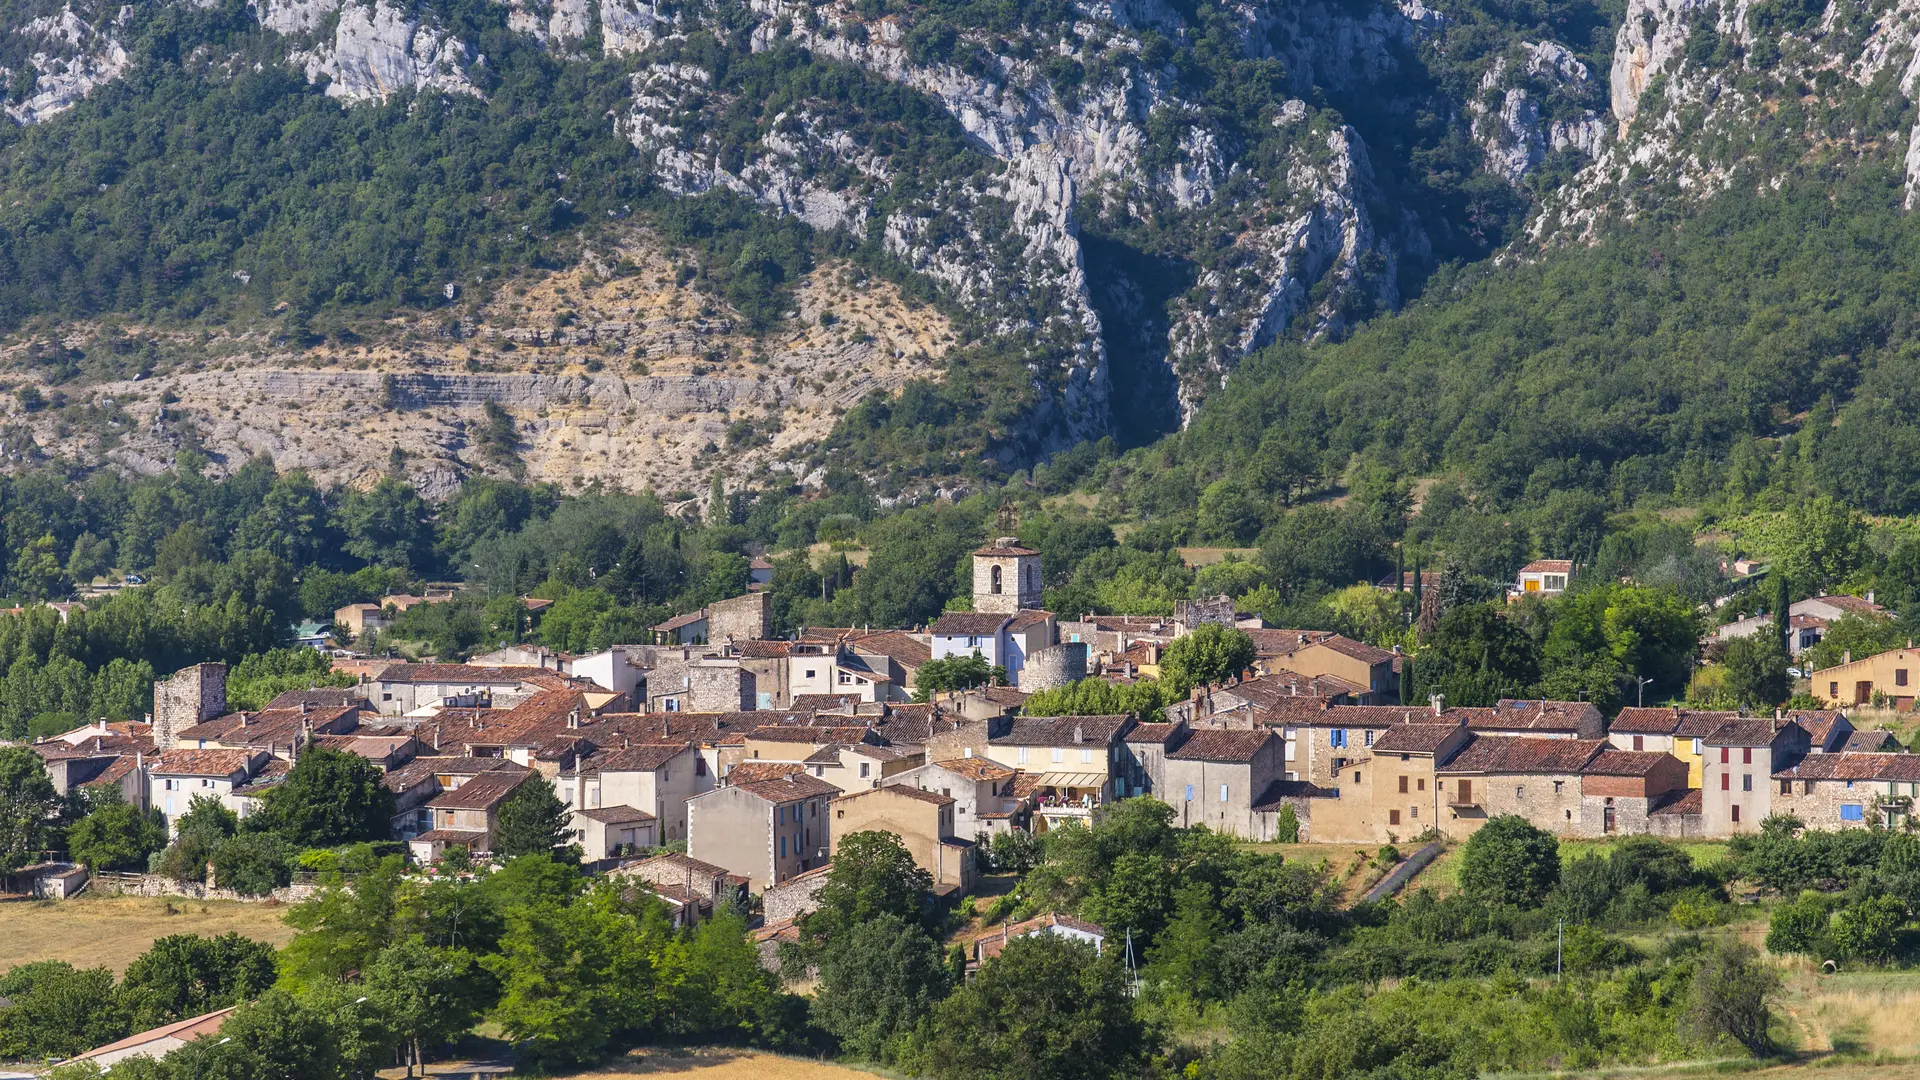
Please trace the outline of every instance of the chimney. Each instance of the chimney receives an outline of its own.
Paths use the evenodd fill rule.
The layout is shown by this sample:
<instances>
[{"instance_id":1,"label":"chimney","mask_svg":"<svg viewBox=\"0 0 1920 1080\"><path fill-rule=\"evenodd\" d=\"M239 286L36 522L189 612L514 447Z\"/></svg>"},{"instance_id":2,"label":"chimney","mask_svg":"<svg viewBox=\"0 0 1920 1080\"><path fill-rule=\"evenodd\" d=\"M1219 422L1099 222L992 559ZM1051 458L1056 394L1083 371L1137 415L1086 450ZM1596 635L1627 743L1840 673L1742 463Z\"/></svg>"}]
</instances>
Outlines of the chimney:
<instances>
[{"instance_id":1,"label":"chimney","mask_svg":"<svg viewBox=\"0 0 1920 1080\"><path fill-rule=\"evenodd\" d=\"M1430 699L1434 716L1438 717L1444 714L1445 700L1444 694L1431 694Z\"/></svg>"},{"instance_id":2,"label":"chimney","mask_svg":"<svg viewBox=\"0 0 1920 1080\"><path fill-rule=\"evenodd\" d=\"M312 703L309 701L302 701L300 708L301 713L303 716L309 714L312 708Z\"/></svg>"},{"instance_id":3,"label":"chimney","mask_svg":"<svg viewBox=\"0 0 1920 1080\"><path fill-rule=\"evenodd\" d=\"M136 749L136 771L140 771L144 769L144 755L143 751Z\"/></svg>"},{"instance_id":4,"label":"chimney","mask_svg":"<svg viewBox=\"0 0 1920 1080\"><path fill-rule=\"evenodd\" d=\"M567 728L571 730L576 729L580 726L580 711L577 705L568 713Z\"/></svg>"},{"instance_id":5,"label":"chimney","mask_svg":"<svg viewBox=\"0 0 1920 1080\"><path fill-rule=\"evenodd\" d=\"M1851 652L1849 648L1848 650L1843 651L1843 664L1851 664Z\"/></svg>"},{"instance_id":6,"label":"chimney","mask_svg":"<svg viewBox=\"0 0 1920 1080\"><path fill-rule=\"evenodd\" d=\"M440 726L436 723L432 730L432 746L437 755L440 748Z\"/></svg>"},{"instance_id":7,"label":"chimney","mask_svg":"<svg viewBox=\"0 0 1920 1080\"><path fill-rule=\"evenodd\" d=\"M1073 743L1080 744L1084 742L1084 731L1082 725L1077 724L1074 730Z\"/></svg>"}]
</instances>

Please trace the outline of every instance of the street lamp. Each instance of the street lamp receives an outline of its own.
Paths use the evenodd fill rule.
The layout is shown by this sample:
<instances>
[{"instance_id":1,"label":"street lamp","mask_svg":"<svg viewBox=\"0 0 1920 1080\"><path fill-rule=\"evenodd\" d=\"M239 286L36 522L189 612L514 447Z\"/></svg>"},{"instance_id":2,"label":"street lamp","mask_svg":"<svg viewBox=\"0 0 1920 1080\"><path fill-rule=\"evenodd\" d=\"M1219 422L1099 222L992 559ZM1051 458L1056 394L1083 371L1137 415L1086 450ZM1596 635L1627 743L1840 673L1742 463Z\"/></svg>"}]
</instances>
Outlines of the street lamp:
<instances>
[{"instance_id":1,"label":"street lamp","mask_svg":"<svg viewBox=\"0 0 1920 1080\"><path fill-rule=\"evenodd\" d=\"M1640 676L1635 676L1635 680L1637 685L1637 707L1644 707L1644 687L1653 680L1649 678Z\"/></svg>"}]
</instances>

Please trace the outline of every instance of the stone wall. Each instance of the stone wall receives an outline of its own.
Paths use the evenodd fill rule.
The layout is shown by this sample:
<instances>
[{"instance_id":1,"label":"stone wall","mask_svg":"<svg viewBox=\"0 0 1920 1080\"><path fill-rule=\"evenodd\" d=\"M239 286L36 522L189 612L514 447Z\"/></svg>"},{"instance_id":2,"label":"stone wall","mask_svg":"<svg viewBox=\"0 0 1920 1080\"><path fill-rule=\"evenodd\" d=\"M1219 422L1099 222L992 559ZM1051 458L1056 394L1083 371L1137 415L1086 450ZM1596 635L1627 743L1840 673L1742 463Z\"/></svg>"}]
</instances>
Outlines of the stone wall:
<instances>
[{"instance_id":1,"label":"stone wall","mask_svg":"<svg viewBox=\"0 0 1920 1080\"><path fill-rule=\"evenodd\" d=\"M310 898L318 892L319 886L314 880L297 880L287 886L275 889L265 896L245 895L230 889L199 883L183 883L159 874L109 874L98 875L93 879L92 891L146 897L180 897L198 900L226 900L230 901L296 903Z\"/></svg>"},{"instance_id":2,"label":"stone wall","mask_svg":"<svg viewBox=\"0 0 1920 1080\"><path fill-rule=\"evenodd\" d=\"M793 919L812 912L818 907L817 895L830 879L830 867L821 867L779 885L768 887L763 894L763 912L766 923L771 924Z\"/></svg>"},{"instance_id":3,"label":"stone wall","mask_svg":"<svg viewBox=\"0 0 1920 1080\"><path fill-rule=\"evenodd\" d=\"M736 661L718 660L705 660L686 665L685 673L689 683L682 711L705 712L734 712L754 709L754 695L751 676Z\"/></svg>"},{"instance_id":4,"label":"stone wall","mask_svg":"<svg viewBox=\"0 0 1920 1080\"><path fill-rule=\"evenodd\" d=\"M1214 624L1231 628L1237 625L1235 606L1233 599L1223 595L1207 599L1176 601L1173 620L1182 624L1190 631L1202 624Z\"/></svg>"},{"instance_id":5,"label":"stone wall","mask_svg":"<svg viewBox=\"0 0 1920 1080\"><path fill-rule=\"evenodd\" d=\"M1060 644L1040 649L1028 654L1017 678L1019 689L1028 693L1036 693L1066 686L1088 677L1088 646L1083 642L1065 642Z\"/></svg>"},{"instance_id":6,"label":"stone wall","mask_svg":"<svg viewBox=\"0 0 1920 1080\"><path fill-rule=\"evenodd\" d=\"M772 624L769 598L766 593L756 592L713 603L706 608L708 628L707 640L712 644L729 640L764 640L772 637Z\"/></svg>"},{"instance_id":7,"label":"stone wall","mask_svg":"<svg viewBox=\"0 0 1920 1080\"><path fill-rule=\"evenodd\" d=\"M165 750L174 747L176 732L226 713L226 684L227 668L224 663L204 663L182 669L166 679L154 683L153 735L157 749Z\"/></svg>"}]
</instances>

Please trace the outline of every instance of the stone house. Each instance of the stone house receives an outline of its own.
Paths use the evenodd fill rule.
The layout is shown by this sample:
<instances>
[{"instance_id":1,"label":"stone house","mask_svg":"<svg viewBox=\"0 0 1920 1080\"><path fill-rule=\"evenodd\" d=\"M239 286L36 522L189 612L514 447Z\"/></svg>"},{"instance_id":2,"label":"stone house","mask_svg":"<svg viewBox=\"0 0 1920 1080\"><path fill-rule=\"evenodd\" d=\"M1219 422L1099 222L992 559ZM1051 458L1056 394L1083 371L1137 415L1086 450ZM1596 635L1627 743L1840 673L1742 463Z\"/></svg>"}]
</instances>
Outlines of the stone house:
<instances>
[{"instance_id":1,"label":"stone house","mask_svg":"<svg viewBox=\"0 0 1920 1080\"><path fill-rule=\"evenodd\" d=\"M1012 793L1015 770L983 757L969 757L921 765L894 775L888 781L893 784L908 785L954 798L953 831L956 836L976 839L1009 831L1018 824L1025 803Z\"/></svg>"},{"instance_id":2,"label":"stone house","mask_svg":"<svg viewBox=\"0 0 1920 1080\"><path fill-rule=\"evenodd\" d=\"M1116 780L1121 798L1148 795L1158 796L1168 788L1166 759L1169 749L1183 742L1189 732L1184 720L1170 723L1139 723L1129 729L1123 741L1125 755L1123 772Z\"/></svg>"},{"instance_id":3,"label":"stone house","mask_svg":"<svg viewBox=\"0 0 1920 1080\"><path fill-rule=\"evenodd\" d=\"M1774 775L1796 766L1810 752L1811 738L1809 731L1793 720L1746 718L1726 722L1703 740L1702 825L1708 835L1719 836L1758 832L1763 821L1773 813Z\"/></svg>"},{"instance_id":4,"label":"stone house","mask_svg":"<svg viewBox=\"0 0 1920 1080\"><path fill-rule=\"evenodd\" d=\"M1382 730L1371 748L1352 752L1329 786L1334 794L1313 807L1314 833L1319 840L1376 843L1410 838L1430 828L1443 829L1448 823L1436 765L1449 760L1473 738L1465 723L1404 723Z\"/></svg>"},{"instance_id":5,"label":"stone house","mask_svg":"<svg viewBox=\"0 0 1920 1080\"><path fill-rule=\"evenodd\" d=\"M1699 787L1702 783L1702 740L1725 723L1741 718L1738 712L1674 708L1623 708L1608 729L1608 740L1614 748L1623 750L1668 753L1688 765L1688 787Z\"/></svg>"},{"instance_id":6,"label":"stone house","mask_svg":"<svg viewBox=\"0 0 1920 1080\"><path fill-rule=\"evenodd\" d=\"M1517 813L1542 829L1564 836L1586 835L1582 801L1582 774L1587 765L1608 746L1602 741L1523 736L1511 737L1477 736L1439 768L1436 782L1446 797L1443 831L1455 839L1465 839L1491 818Z\"/></svg>"},{"instance_id":7,"label":"stone house","mask_svg":"<svg viewBox=\"0 0 1920 1080\"><path fill-rule=\"evenodd\" d=\"M188 812L195 797L210 797L242 817L250 810L249 802L234 793L271 759L264 751L177 749L162 752L148 765L149 791L146 805L160 810L167 819L170 835L176 833L178 817Z\"/></svg>"},{"instance_id":8,"label":"stone house","mask_svg":"<svg viewBox=\"0 0 1920 1080\"><path fill-rule=\"evenodd\" d=\"M831 848L831 818L824 811L828 799L840 793L832 784L804 774L792 774L778 779L720 786L688 800L688 853L747 879L750 889L755 893L825 863Z\"/></svg>"},{"instance_id":9,"label":"stone house","mask_svg":"<svg viewBox=\"0 0 1920 1080\"><path fill-rule=\"evenodd\" d=\"M1854 660L1849 653L1842 664L1812 672L1809 677L1812 693L1831 707L1872 706L1882 702L1899 711L1913 710L1920 688L1920 651L1909 646Z\"/></svg>"},{"instance_id":10,"label":"stone house","mask_svg":"<svg viewBox=\"0 0 1920 1080\"><path fill-rule=\"evenodd\" d=\"M762 895L762 913L765 925L789 924L794 920L817 909L819 891L831 881L831 864L798 875L778 885L768 887Z\"/></svg>"},{"instance_id":11,"label":"stone house","mask_svg":"<svg viewBox=\"0 0 1920 1080\"><path fill-rule=\"evenodd\" d=\"M1773 812L1797 817L1806 827L1816 829L1878 826L1890 828L1904 827L1912 818L1914 800L1920 796L1920 755L1897 752L1842 752L1826 754L1812 754L1773 774Z\"/></svg>"},{"instance_id":12,"label":"stone house","mask_svg":"<svg viewBox=\"0 0 1920 1080\"><path fill-rule=\"evenodd\" d=\"M630 878L645 883L653 889L678 889L705 901L710 909L743 905L746 899L747 880L723 867L680 853L669 852L622 864L611 872L612 876Z\"/></svg>"},{"instance_id":13,"label":"stone house","mask_svg":"<svg viewBox=\"0 0 1920 1080\"><path fill-rule=\"evenodd\" d=\"M1035 795L1034 826L1038 832L1069 819L1090 820L1095 807L1122 794L1116 783L1124 777L1127 758L1123 739L1133 722L1130 716L1120 714L1099 716L1070 716L1046 718L1017 718L1008 723L1004 733L989 736L985 757L1031 776Z\"/></svg>"},{"instance_id":14,"label":"stone house","mask_svg":"<svg viewBox=\"0 0 1920 1080\"><path fill-rule=\"evenodd\" d=\"M833 851L847 837L860 832L883 831L897 835L920 867L931 876L936 894L968 890L974 879L974 842L955 835L955 798L907 784L870 787L838 796L831 800Z\"/></svg>"},{"instance_id":15,"label":"stone house","mask_svg":"<svg viewBox=\"0 0 1920 1080\"><path fill-rule=\"evenodd\" d=\"M1215 832L1247 839L1254 839L1262 832L1253 808L1275 778L1284 776L1284 742L1268 728L1253 730L1223 730L1205 729L1191 731L1165 755L1165 783L1157 795L1176 810L1176 823L1182 827L1204 825Z\"/></svg>"},{"instance_id":16,"label":"stone house","mask_svg":"<svg viewBox=\"0 0 1920 1080\"><path fill-rule=\"evenodd\" d=\"M715 786L715 779L705 760L690 742L639 744L627 742L594 750L575 759L570 769L563 766L556 780L556 793L562 801L577 812L622 807L645 812L656 824L655 845L685 838L688 800Z\"/></svg>"},{"instance_id":17,"label":"stone house","mask_svg":"<svg viewBox=\"0 0 1920 1080\"><path fill-rule=\"evenodd\" d=\"M368 632L386 628L391 623L384 609L378 604L367 602L346 604L335 610L331 620L336 630L343 632L349 640L359 640Z\"/></svg>"},{"instance_id":18,"label":"stone house","mask_svg":"<svg viewBox=\"0 0 1920 1080\"><path fill-rule=\"evenodd\" d=\"M1887 609L1873 601L1870 593L1868 598L1840 595L1826 595L1794 601L1789 608L1788 650L1791 656L1797 657L1821 641L1832 623L1849 615L1869 619L1881 619L1887 616ZM1772 631L1774 616L1771 612L1749 617L1715 628L1713 638L1723 642Z\"/></svg>"},{"instance_id":19,"label":"stone house","mask_svg":"<svg viewBox=\"0 0 1920 1080\"><path fill-rule=\"evenodd\" d=\"M1653 812L1687 794L1687 764L1664 752L1620 750L1608 747L1595 756L1582 770L1581 785L1583 831L1587 836L1644 835L1654 831Z\"/></svg>"},{"instance_id":20,"label":"stone house","mask_svg":"<svg viewBox=\"0 0 1920 1080\"><path fill-rule=\"evenodd\" d=\"M764 592L750 592L744 595L716 602L700 609L677 616L651 628L655 645L685 645L768 639L772 637L770 598Z\"/></svg>"},{"instance_id":21,"label":"stone house","mask_svg":"<svg viewBox=\"0 0 1920 1080\"><path fill-rule=\"evenodd\" d=\"M1264 658L1267 672L1284 671L1307 677L1338 679L1357 704L1388 705L1399 701L1399 679L1395 667L1396 654L1391 651L1350 639L1338 634L1324 635L1301 633L1295 647Z\"/></svg>"},{"instance_id":22,"label":"stone house","mask_svg":"<svg viewBox=\"0 0 1920 1080\"><path fill-rule=\"evenodd\" d=\"M897 776L924 764L925 754L921 751L869 742L832 743L813 752L803 762L807 772L832 784L844 793L879 786Z\"/></svg>"},{"instance_id":23,"label":"stone house","mask_svg":"<svg viewBox=\"0 0 1920 1080\"><path fill-rule=\"evenodd\" d=\"M398 663L387 666L370 682L368 698L382 716L404 715L425 706L510 708L544 691L568 689L574 682L568 676L537 667L504 667L458 664L424 664Z\"/></svg>"},{"instance_id":24,"label":"stone house","mask_svg":"<svg viewBox=\"0 0 1920 1080\"><path fill-rule=\"evenodd\" d=\"M571 827L574 838L581 845L583 862L598 863L658 847L658 821L653 815L630 806L615 806L573 810Z\"/></svg>"},{"instance_id":25,"label":"stone house","mask_svg":"<svg viewBox=\"0 0 1920 1080\"><path fill-rule=\"evenodd\" d=\"M436 861L449 846L462 846L475 856L491 852L494 833L498 823L498 809L533 773L529 770L498 769L479 774L432 798L426 805L432 827L408 841L410 853L417 863Z\"/></svg>"},{"instance_id":26,"label":"stone house","mask_svg":"<svg viewBox=\"0 0 1920 1080\"><path fill-rule=\"evenodd\" d=\"M174 749L176 732L226 713L226 690L227 668L224 663L204 663L184 668L154 684L154 711L150 735L157 750Z\"/></svg>"}]
</instances>

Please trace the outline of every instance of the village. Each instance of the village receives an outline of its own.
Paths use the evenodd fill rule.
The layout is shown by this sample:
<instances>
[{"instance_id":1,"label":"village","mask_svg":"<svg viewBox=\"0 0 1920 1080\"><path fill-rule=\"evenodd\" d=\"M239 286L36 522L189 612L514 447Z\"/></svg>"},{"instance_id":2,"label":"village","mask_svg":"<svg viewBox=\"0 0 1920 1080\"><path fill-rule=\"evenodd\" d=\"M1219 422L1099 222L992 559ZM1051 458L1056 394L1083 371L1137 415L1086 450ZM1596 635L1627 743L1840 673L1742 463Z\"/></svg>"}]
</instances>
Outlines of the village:
<instances>
[{"instance_id":1,"label":"village","mask_svg":"<svg viewBox=\"0 0 1920 1080\"><path fill-rule=\"evenodd\" d=\"M1373 844L1469 836L1484 822L1509 813L1566 838L1641 835L1701 840L1754 832L1775 813L1820 829L1903 823L1920 791L1920 761L1888 731L1856 729L1844 707L1756 715L1676 707L1626 707L1610 723L1588 702L1504 699L1486 708L1400 700L1402 655L1329 632L1268 628L1223 600L1182 602L1172 617L1059 616L1040 608L1040 556L1004 537L974 552L972 611L947 613L922 631L811 627L788 641L772 637L764 592L719 602L654 627L655 642L569 657L538 646L513 646L463 664L339 661L360 675L356 687L288 691L253 713L227 709L224 664L199 664L157 683L151 723L98 722L34 744L60 791L114 785L130 804L177 819L193 797L214 797L241 818L314 746L351 753L378 766L396 802L391 834L423 866L458 848L476 859L489 855L499 806L533 775L549 781L572 814L571 834L588 866L646 880L675 908L712 904L726 888L764 897L770 928L802 913L841 836L868 829L897 833L943 892L969 889L981 845L1015 829L1039 836L1121 799L1148 797L1173 807L1176 822L1243 839ZM1254 664L1164 709L1164 722L1139 723L1132 715L1025 716L1026 698L1092 677L1121 683L1156 676L1163 649L1205 626L1229 628L1253 640ZM1904 649L1814 675L1859 703L1909 686ZM917 671L931 661L979 656L1007 681L913 699ZM1521 595L1565 589L1569 563L1530 563L1513 587ZM341 612L340 619L377 620L372 604ZM689 888L689 866L710 886Z\"/></svg>"}]
</instances>

